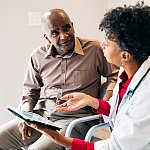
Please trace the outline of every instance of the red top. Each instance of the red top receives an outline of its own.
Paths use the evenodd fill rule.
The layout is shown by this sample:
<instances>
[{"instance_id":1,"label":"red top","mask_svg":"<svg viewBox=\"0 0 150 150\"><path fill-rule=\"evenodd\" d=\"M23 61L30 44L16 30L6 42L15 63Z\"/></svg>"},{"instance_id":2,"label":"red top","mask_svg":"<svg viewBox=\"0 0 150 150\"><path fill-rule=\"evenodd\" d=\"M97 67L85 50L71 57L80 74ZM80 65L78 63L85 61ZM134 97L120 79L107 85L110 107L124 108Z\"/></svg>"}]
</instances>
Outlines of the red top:
<instances>
[{"instance_id":1,"label":"red top","mask_svg":"<svg viewBox=\"0 0 150 150\"><path fill-rule=\"evenodd\" d=\"M127 89L129 84L135 73L134 73L130 79L129 80L125 71L118 77L122 80L120 84L119 85L119 101L117 109L118 112L118 108L125 93ZM86 142L82 140L74 138L71 146L71 150L94 150L94 142ZM99 100L99 108L96 110L93 109L93 112L96 113L104 115L109 116L110 110L110 106L108 102L103 100Z\"/></svg>"}]
</instances>

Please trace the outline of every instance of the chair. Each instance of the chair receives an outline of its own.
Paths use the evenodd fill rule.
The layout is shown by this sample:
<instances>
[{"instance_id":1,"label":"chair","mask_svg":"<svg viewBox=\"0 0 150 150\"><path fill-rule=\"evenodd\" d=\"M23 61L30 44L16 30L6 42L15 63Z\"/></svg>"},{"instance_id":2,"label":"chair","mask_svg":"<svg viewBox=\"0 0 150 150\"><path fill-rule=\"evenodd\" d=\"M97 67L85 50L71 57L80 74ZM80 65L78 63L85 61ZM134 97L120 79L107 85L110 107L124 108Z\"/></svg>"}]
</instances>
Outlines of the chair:
<instances>
[{"instance_id":1,"label":"chair","mask_svg":"<svg viewBox=\"0 0 150 150\"><path fill-rule=\"evenodd\" d=\"M77 119L76 119L71 122L67 128L65 135L66 137L70 137L72 130L74 127L75 126L79 123L90 121L98 119L100 119L101 115L94 115L92 116L85 117ZM109 123L99 123L101 124L94 125L94 126L90 128L85 137L85 141L86 141L90 142L92 135L93 137L94 132L98 130L98 129L102 129L108 127L109 127ZM69 150L67 147L66 150Z\"/></svg>"},{"instance_id":2,"label":"chair","mask_svg":"<svg viewBox=\"0 0 150 150\"><path fill-rule=\"evenodd\" d=\"M93 135L97 130L105 128L110 127L109 123L107 122L108 123L103 123L95 125L94 126L90 128L85 137L85 141L88 142L90 142Z\"/></svg>"}]
</instances>

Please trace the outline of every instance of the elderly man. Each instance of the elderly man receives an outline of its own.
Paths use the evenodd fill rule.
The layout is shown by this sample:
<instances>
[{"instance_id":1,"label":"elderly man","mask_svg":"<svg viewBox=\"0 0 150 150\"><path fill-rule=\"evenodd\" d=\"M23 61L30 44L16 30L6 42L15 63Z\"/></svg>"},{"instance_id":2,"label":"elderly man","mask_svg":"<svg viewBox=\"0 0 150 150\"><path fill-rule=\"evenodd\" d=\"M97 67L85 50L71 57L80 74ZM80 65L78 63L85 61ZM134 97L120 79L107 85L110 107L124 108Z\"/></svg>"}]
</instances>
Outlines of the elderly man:
<instances>
[{"instance_id":1,"label":"elderly man","mask_svg":"<svg viewBox=\"0 0 150 150\"><path fill-rule=\"evenodd\" d=\"M34 50L30 58L25 78L23 85L23 94L21 102L19 106L21 110L33 112L34 111L38 113L62 127L60 133L64 134L67 127L70 122L76 118L91 115L90 109L86 107L77 111L69 113L50 113L55 104L55 98L59 98L64 95L69 93L78 91L83 92L90 95L94 97L98 97L100 90L101 80L101 76L107 77L109 85L108 85L106 93L104 97L107 101L110 98L112 90L114 86L112 75L112 70L110 64L106 61L99 43L97 41L93 41L75 37L75 33L74 31L73 24L70 19L66 12L60 9L53 9L43 14L42 19L44 31L44 36L49 43L45 46L40 47ZM26 147L29 149L41 149L39 150L45 149L54 150L58 149L60 150L64 148L56 144L50 139L34 130L32 131L30 127L23 121L14 120L0 127L0 149L19 149L22 147ZM89 122L89 124L84 125L84 129L82 124L74 129L73 136L83 139L84 134L89 128L93 123ZM43 99L40 101L39 99L41 94L41 88L43 93Z\"/></svg>"}]
</instances>

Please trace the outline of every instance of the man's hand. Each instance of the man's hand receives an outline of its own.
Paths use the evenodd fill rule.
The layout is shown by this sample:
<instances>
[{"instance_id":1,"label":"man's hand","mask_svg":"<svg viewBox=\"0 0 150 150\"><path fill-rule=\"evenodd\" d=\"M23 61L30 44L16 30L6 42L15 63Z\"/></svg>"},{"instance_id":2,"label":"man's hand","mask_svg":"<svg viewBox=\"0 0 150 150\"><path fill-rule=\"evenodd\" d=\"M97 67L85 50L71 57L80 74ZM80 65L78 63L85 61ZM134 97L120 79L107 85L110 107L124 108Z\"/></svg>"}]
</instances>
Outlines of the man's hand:
<instances>
[{"instance_id":1,"label":"man's hand","mask_svg":"<svg viewBox=\"0 0 150 150\"><path fill-rule=\"evenodd\" d=\"M22 138L23 140L30 139L31 135L31 129L33 129L24 122L25 121L20 121L18 124L20 134L21 132Z\"/></svg>"},{"instance_id":2,"label":"man's hand","mask_svg":"<svg viewBox=\"0 0 150 150\"><path fill-rule=\"evenodd\" d=\"M77 93L74 93L68 94L60 98L63 100L67 100L66 99L68 100L64 103L60 105L58 105L54 108L56 108L56 111L75 111L86 106L90 106L96 109L97 109L99 105L98 100L90 96L83 93L75 92Z\"/></svg>"}]
</instances>

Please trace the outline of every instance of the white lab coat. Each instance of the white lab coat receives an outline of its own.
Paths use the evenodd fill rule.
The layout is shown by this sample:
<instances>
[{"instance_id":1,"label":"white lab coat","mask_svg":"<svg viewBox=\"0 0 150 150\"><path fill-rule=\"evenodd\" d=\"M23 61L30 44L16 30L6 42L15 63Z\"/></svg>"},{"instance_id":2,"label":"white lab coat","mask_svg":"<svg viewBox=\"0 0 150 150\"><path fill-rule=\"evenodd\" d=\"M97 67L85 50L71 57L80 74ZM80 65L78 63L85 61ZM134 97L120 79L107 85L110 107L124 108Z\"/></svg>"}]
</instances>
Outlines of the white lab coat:
<instances>
[{"instance_id":1,"label":"white lab coat","mask_svg":"<svg viewBox=\"0 0 150 150\"><path fill-rule=\"evenodd\" d=\"M150 66L150 56L142 65L136 73L132 79L125 94L119 107L117 115L116 114L116 108L118 100L117 96L119 87L120 79L118 79L116 86L114 89L113 95L110 101L111 108L110 115L111 120L113 127L114 125L113 130L110 137L106 140L95 142L94 146L95 150L150 150L150 70L148 73L136 90L131 98L129 100L128 94L127 94L130 89L134 89L137 84L149 68ZM123 70L123 68L120 68L120 75Z\"/></svg>"}]
</instances>

